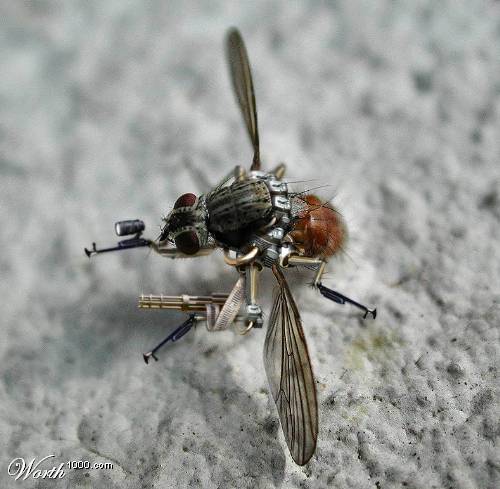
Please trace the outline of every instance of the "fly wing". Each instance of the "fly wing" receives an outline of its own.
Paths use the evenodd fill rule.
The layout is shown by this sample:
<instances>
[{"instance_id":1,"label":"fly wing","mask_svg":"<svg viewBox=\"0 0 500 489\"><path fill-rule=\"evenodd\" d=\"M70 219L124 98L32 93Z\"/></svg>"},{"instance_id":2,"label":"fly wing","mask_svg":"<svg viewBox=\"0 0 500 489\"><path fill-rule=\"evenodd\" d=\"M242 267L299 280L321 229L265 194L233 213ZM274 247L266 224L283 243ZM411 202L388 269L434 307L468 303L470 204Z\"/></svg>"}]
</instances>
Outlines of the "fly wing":
<instances>
[{"instance_id":1,"label":"fly wing","mask_svg":"<svg viewBox=\"0 0 500 489\"><path fill-rule=\"evenodd\" d=\"M259 140L256 105L254 91L250 66L244 42L238 30L234 28L228 32L226 40L226 54L229 66L233 88L239 105L250 137L254 152L253 162L251 166L251 170L260 170L260 159Z\"/></svg>"},{"instance_id":2,"label":"fly wing","mask_svg":"<svg viewBox=\"0 0 500 489\"><path fill-rule=\"evenodd\" d=\"M307 347L298 310L287 283L282 273L277 267L273 265L273 271L278 281L279 286L275 294L264 347L264 363L272 394L277 407L283 431L292 457L298 465L303 465L308 462L315 450L318 430L318 421L317 404L315 384Z\"/></svg>"}]
</instances>

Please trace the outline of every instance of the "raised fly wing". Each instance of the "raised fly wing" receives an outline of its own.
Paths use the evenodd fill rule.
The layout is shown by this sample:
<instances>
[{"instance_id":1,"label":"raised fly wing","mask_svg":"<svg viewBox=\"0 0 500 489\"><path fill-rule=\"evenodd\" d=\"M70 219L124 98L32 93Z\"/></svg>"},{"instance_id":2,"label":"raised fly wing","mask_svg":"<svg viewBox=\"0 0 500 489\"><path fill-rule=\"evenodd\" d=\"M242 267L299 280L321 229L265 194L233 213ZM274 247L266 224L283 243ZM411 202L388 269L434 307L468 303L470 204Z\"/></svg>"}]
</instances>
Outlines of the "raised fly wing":
<instances>
[{"instance_id":1,"label":"raised fly wing","mask_svg":"<svg viewBox=\"0 0 500 489\"><path fill-rule=\"evenodd\" d=\"M287 283L281 271L275 264L272 270L277 279L279 288L275 294L264 347L264 363L272 394L277 407L283 431L292 457L298 465L303 465L308 462L315 450L318 430L318 420L316 390L307 347L298 310Z\"/></svg>"},{"instance_id":2,"label":"raised fly wing","mask_svg":"<svg viewBox=\"0 0 500 489\"><path fill-rule=\"evenodd\" d=\"M229 66L233 89L235 93L250 137L254 152L253 162L251 166L251 170L260 170L260 160L259 139L257 117L255 97L250 66L244 42L238 30L233 28L228 31L226 42L226 54Z\"/></svg>"}]
</instances>

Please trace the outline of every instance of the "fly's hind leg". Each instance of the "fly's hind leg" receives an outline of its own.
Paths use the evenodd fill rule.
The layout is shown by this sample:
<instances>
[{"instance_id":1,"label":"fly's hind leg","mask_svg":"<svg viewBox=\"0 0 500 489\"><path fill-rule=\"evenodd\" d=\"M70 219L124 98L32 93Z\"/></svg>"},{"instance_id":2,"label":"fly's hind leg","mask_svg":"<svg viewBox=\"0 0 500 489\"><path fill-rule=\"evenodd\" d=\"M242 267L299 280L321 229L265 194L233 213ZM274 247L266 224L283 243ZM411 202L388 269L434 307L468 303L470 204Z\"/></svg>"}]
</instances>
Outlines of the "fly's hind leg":
<instances>
[{"instance_id":1,"label":"fly's hind leg","mask_svg":"<svg viewBox=\"0 0 500 489\"><path fill-rule=\"evenodd\" d=\"M323 260L318 269L313 284L319 291L323 296L339 304L349 303L354 306L360 309L364 312L363 318L367 318L370 313L375 320L377 312L376 308L370 308L334 290L324 286L321 282L321 279L324 273L326 266L326 261Z\"/></svg>"},{"instance_id":2,"label":"fly's hind leg","mask_svg":"<svg viewBox=\"0 0 500 489\"><path fill-rule=\"evenodd\" d=\"M369 314L375 319L377 312L376 308L370 308L338 292L323 285L321 282L322 277L325 271L327 262L323 259L317 258L310 258L292 254L288 259L286 265L294 265L317 266L316 274L312 285L319 290L319 291L324 297L342 305L348 303L360 309L364 312L363 318L367 318Z\"/></svg>"},{"instance_id":3,"label":"fly's hind leg","mask_svg":"<svg viewBox=\"0 0 500 489\"><path fill-rule=\"evenodd\" d=\"M363 319L367 318L370 313L375 320L377 313L377 308L370 308L332 289L326 287L320 283L316 284L318 289L323 296L339 304L349 303L356 307L364 311Z\"/></svg>"}]
</instances>

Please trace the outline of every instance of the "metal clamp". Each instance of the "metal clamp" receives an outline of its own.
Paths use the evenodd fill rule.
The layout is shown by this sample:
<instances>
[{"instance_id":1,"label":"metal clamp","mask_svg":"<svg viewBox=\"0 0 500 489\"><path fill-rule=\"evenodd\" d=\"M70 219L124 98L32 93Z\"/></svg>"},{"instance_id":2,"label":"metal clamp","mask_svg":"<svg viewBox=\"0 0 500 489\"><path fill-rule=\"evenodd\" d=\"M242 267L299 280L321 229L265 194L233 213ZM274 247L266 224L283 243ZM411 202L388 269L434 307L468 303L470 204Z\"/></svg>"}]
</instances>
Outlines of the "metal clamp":
<instances>
[{"instance_id":1,"label":"metal clamp","mask_svg":"<svg viewBox=\"0 0 500 489\"><path fill-rule=\"evenodd\" d=\"M238 329L238 333L241 335L246 335L254 326L254 321L249 321L248 325L244 328L242 329Z\"/></svg>"},{"instance_id":2,"label":"metal clamp","mask_svg":"<svg viewBox=\"0 0 500 489\"><path fill-rule=\"evenodd\" d=\"M242 256L235 258L231 258L229 255L229 250L227 249L224 250L224 259L225 263L231 266L235 266L236 267L248 264L255 259L259 251L258 247L253 247L251 251Z\"/></svg>"}]
</instances>

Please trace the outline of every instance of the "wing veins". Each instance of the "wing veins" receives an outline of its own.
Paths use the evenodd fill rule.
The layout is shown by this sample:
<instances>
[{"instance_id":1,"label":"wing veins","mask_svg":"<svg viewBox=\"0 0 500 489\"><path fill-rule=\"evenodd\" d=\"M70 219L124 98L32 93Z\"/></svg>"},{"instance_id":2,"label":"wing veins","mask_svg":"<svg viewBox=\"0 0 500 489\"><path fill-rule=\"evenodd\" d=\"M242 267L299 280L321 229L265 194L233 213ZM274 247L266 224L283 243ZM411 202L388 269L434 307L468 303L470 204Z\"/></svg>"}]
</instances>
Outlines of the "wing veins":
<instances>
[{"instance_id":1,"label":"wing veins","mask_svg":"<svg viewBox=\"0 0 500 489\"><path fill-rule=\"evenodd\" d=\"M281 272L277 267L273 267L273 271L278 281L278 289L275 295L270 317L270 321L264 347L264 361L272 393L277 406L284 434L291 454L296 463L300 465L306 464L315 450L317 434L317 405L315 385L304 335L298 310L287 284Z\"/></svg>"}]
</instances>

